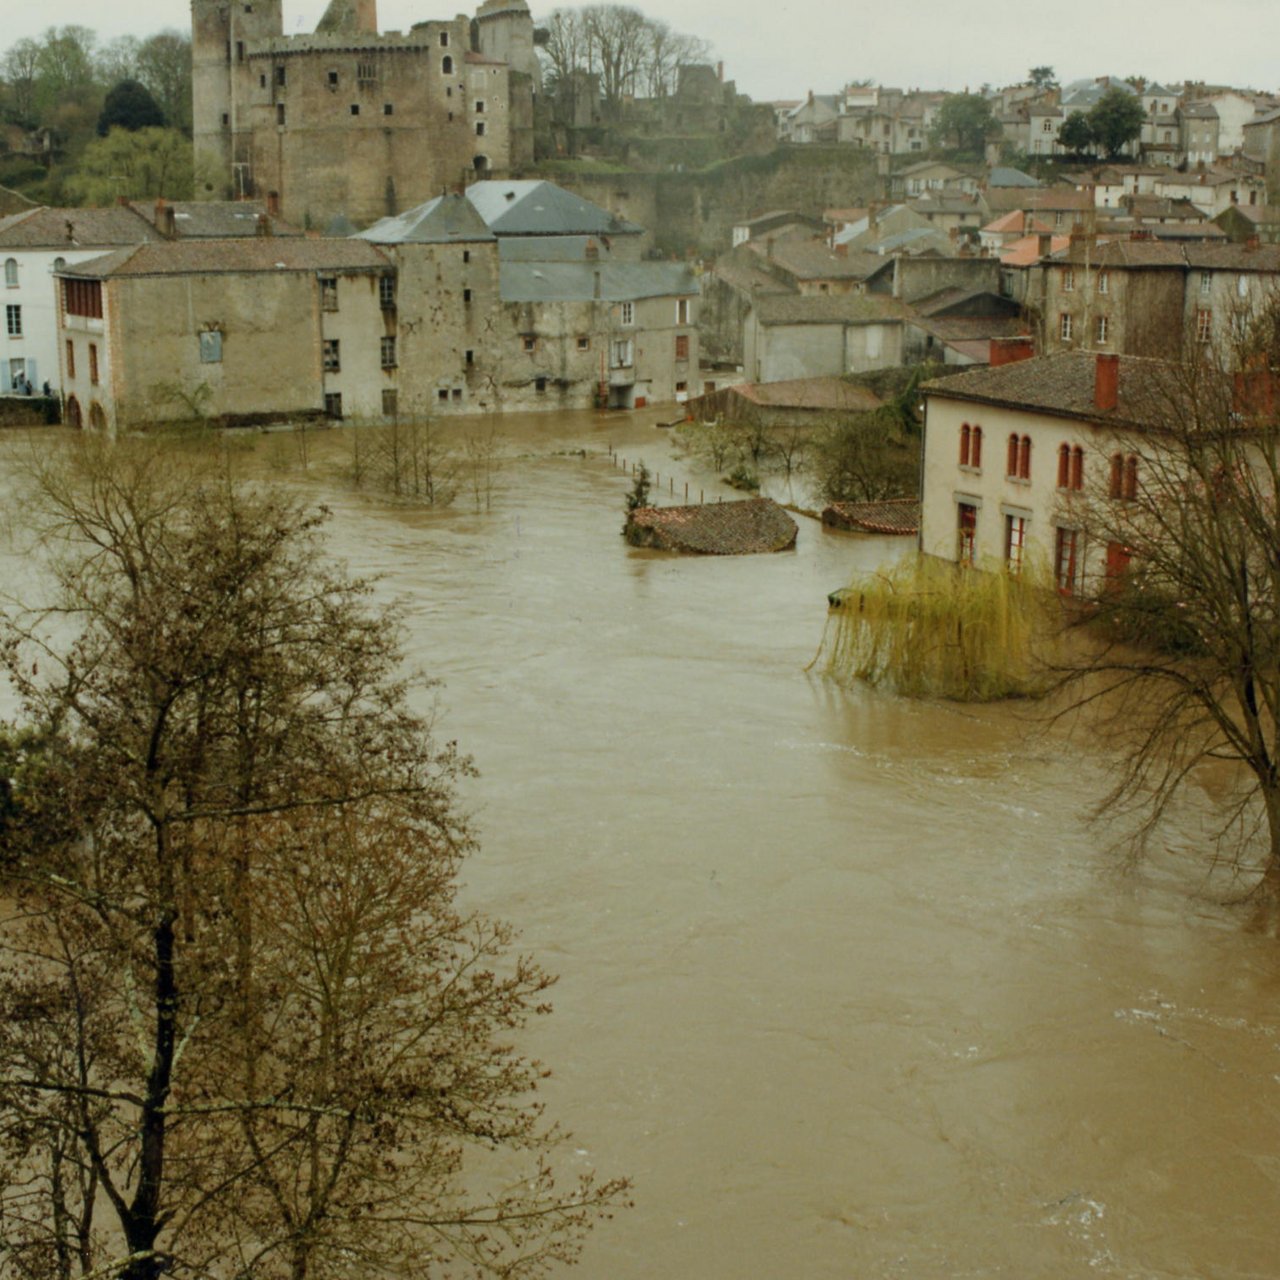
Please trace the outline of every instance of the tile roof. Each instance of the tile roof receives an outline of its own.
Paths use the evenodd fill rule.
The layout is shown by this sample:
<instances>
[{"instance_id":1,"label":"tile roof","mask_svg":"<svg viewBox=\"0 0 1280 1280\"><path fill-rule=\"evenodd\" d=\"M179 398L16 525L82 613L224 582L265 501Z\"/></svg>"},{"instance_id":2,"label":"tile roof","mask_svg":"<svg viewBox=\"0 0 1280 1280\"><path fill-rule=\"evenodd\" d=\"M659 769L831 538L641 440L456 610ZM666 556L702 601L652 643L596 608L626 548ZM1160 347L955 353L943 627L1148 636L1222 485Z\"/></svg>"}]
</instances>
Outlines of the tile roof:
<instances>
[{"instance_id":1,"label":"tile roof","mask_svg":"<svg viewBox=\"0 0 1280 1280\"><path fill-rule=\"evenodd\" d=\"M755 299L754 305L759 322L766 325L787 324L840 324L851 325L885 323L900 323L908 314L904 304L894 299L878 295L764 295Z\"/></svg>"},{"instance_id":2,"label":"tile roof","mask_svg":"<svg viewBox=\"0 0 1280 1280\"><path fill-rule=\"evenodd\" d=\"M790 288L756 264L753 253L744 246L734 250L718 259L713 270L714 276L736 289L746 292L777 293L791 293Z\"/></svg>"},{"instance_id":3,"label":"tile roof","mask_svg":"<svg viewBox=\"0 0 1280 1280\"><path fill-rule=\"evenodd\" d=\"M473 184L464 194L490 229L497 235L590 234L597 235L641 234L643 229L552 183L538 180L486 181Z\"/></svg>"},{"instance_id":4,"label":"tile roof","mask_svg":"<svg viewBox=\"0 0 1280 1280\"><path fill-rule=\"evenodd\" d=\"M165 207L173 211L175 231L178 238L228 238L257 235L260 219L269 217L265 201L171 201L162 206L158 202L131 201L129 207L154 227L159 227L160 208ZM271 235L282 237L297 237L305 234L302 230L276 217L270 217Z\"/></svg>"},{"instance_id":5,"label":"tile roof","mask_svg":"<svg viewBox=\"0 0 1280 1280\"><path fill-rule=\"evenodd\" d=\"M1167 240L1122 238L1091 246L1087 242L1078 240L1070 245L1065 261L1077 264L1089 261L1092 265L1119 268L1169 268L1185 270L1222 270L1242 272L1280 273L1280 245L1262 245L1252 248L1242 243L1220 242L1175 243Z\"/></svg>"},{"instance_id":6,"label":"tile roof","mask_svg":"<svg viewBox=\"0 0 1280 1280\"><path fill-rule=\"evenodd\" d=\"M43 206L14 214L0 220L0 248L109 248L158 240L163 237L130 206L116 205L104 208L60 208Z\"/></svg>"},{"instance_id":7,"label":"tile roof","mask_svg":"<svg viewBox=\"0 0 1280 1280\"><path fill-rule=\"evenodd\" d=\"M1094 353L1070 351L977 370L926 382L921 389L925 395L1025 410L1092 422L1153 428L1167 421L1170 404L1169 365L1165 362L1145 357L1119 356L1118 401L1115 410L1100 411L1095 404L1095 382L1098 357Z\"/></svg>"},{"instance_id":8,"label":"tile roof","mask_svg":"<svg viewBox=\"0 0 1280 1280\"><path fill-rule=\"evenodd\" d=\"M631 301L655 297L693 296L699 292L698 281L689 267L681 263L552 262L548 263L502 262L500 266L500 295L503 302L582 302L598 298L604 301Z\"/></svg>"},{"instance_id":9,"label":"tile roof","mask_svg":"<svg viewBox=\"0 0 1280 1280\"><path fill-rule=\"evenodd\" d=\"M886 260L877 254L854 251L846 253L837 253L823 241L781 239L771 242L750 242L748 248L764 263L771 263L800 280L833 280L837 279L866 280L885 268Z\"/></svg>"},{"instance_id":10,"label":"tile roof","mask_svg":"<svg viewBox=\"0 0 1280 1280\"><path fill-rule=\"evenodd\" d=\"M871 412L883 405L883 400L868 388L839 377L832 376L794 379L763 383L742 383L726 389L725 395L738 395L759 407L838 410L844 412Z\"/></svg>"},{"instance_id":11,"label":"tile roof","mask_svg":"<svg viewBox=\"0 0 1280 1280\"><path fill-rule=\"evenodd\" d=\"M162 241L127 247L64 269L62 275L101 278L203 274L271 273L278 271L369 271L390 268L391 262L376 246L354 239L330 239L253 237L227 240Z\"/></svg>"},{"instance_id":12,"label":"tile roof","mask_svg":"<svg viewBox=\"0 0 1280 1280\"><path fill-rule=\"evenodd\" d=\"M918 499L905 498L870 502L834 502L822 511L822 523L828 527L875 534L899 536L916 534L919 528L921 504Z\"/></svg>"},{"instance_id":13,"label":"tile roof","mask_svg":"<svg viewBox=\"0 0 1280 1280\"><path fill-rule=\"evenodd\" d=\"M640 508L630 514L625 532L631 544L703 554L724 555L777 552L794 547L798 529L796 522L777 504L766 497L748 500L703 505L662 508Z\"/></svg>"},{"instance_id":14,"label":"tile roof","mask_svg":"<svg viewBox=\"0 0 1280 1280\"><path fill-rule=\"evenodd\" d=\"M1001 251L999 257L1001 264L1006 266L1021 267L1030 266L1039 261L1041 257L1039 235L1031 235L1007 244ZM1056 254L1068 248L1071 238L1067 235L1051 236L1050 243L1050 254Z\"/></svg>"},{"instance_id":15,"label":"tile roof","mask_svg":"<svg viewBox=\"0 0 1280 1280\"><path fill-rule=\"evenodd\" d=\"M1017 232L1026 233L1051 232L1051 226L1020 209L1010 211L980 229L984 232L999 233Z\"/></svg>"}]
</instances>

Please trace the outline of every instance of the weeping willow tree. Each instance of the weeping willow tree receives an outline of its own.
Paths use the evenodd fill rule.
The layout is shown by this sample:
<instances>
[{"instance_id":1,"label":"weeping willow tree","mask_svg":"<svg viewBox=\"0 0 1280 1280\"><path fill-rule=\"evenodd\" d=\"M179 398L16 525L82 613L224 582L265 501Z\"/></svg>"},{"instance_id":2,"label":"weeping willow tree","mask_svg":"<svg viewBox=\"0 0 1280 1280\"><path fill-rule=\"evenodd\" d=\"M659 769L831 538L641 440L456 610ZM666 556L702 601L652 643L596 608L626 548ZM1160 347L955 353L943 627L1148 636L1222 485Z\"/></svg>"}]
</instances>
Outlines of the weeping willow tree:
<instances>
[{"instance_id":1,"label":"weeping willow tree","mask_svg":"<svg viewBox=\"0 0 1280 1280\"><path fill-rule=\"evenodd\" d=\"M1044 573L1027 568L1018 576L1002 570L975 571L922 555L872 577L859 580L834 596L822 646L812 665L839 680L885 685L908 697L937 697L963 701L982 701L1039 695L1045 687L1039 658L1054 633L1058 604Z\"/></svg>"}]
</instances>

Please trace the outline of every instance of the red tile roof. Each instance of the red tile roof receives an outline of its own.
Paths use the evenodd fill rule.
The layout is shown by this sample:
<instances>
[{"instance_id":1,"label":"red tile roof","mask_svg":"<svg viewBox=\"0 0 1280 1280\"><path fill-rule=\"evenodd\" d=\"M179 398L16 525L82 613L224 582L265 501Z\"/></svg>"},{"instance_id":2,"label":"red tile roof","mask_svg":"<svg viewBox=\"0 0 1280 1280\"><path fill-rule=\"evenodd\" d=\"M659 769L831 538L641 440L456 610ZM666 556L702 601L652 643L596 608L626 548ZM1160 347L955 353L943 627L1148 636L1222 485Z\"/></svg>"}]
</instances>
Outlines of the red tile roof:
<instances>
[{"instance_id":1,"label":"red tile roof","mask_svg":"<svg viewBox=\"0 0 1280 1280\"><path fill-rule=\"evenodd\" d=\"M828 527L884 535L912 535L918 532L920 519L920 502L916 499L895 499L875 502L833 502L822 512L822 523Z\"/></svg>"},{"instance_id":2,"label":"red tile roof","mask_svg":"<svg viewBox=\"0 0 1280 1280\"><path fill-rule=\"evenodd\" d=\"M665 508L641 508L631 513L625 530L628 541L633 545L703 554L726 555L774 552L789 549L794 545L798 530L796 523L778 504L768 498L723 503Z\"/></svg>"}]
</instances>

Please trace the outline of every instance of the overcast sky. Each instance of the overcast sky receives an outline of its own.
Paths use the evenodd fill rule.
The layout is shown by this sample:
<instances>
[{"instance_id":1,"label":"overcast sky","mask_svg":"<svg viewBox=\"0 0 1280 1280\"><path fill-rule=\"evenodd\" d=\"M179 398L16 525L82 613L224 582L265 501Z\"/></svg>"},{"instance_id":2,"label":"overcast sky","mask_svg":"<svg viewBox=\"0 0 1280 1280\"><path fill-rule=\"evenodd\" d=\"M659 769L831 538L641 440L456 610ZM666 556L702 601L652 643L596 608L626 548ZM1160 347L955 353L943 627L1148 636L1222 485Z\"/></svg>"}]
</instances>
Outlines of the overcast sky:
<instances>
[{"instance_id":1,"label":"overcast sky","mask_svg":"<svg viewBox=\"0 0 1280 1280\"><path fill-rule=\"evenodd\" d=\"M637 7L683 31L708 39L741 90L760 100L801 97L808 91L833 93L850 80L871 77L887 85L955 90L1020 81L1032 65L1051 64L1064 81L1088 76L1140 74L1163 82L1193 78L1273 91L1280 87L1280 4L1275 0L1172 0L1153 5L1127 0L1026 0L1009 6L967 6L952 0L885 0L837 5L828 0L637 0ZM130 0L125 4L89 3L85 0L43 0L23 5L7 0L0 47L56 24L79 23L95 29L103 39L190 25L187 0ZM412 22L475 7L460 0L378 0L381 29L406 29ZM326 0L285 0L286 32L311 30L326 6ZM556 6L532 2L536 18Z\"/></svg>"}]
</instances>

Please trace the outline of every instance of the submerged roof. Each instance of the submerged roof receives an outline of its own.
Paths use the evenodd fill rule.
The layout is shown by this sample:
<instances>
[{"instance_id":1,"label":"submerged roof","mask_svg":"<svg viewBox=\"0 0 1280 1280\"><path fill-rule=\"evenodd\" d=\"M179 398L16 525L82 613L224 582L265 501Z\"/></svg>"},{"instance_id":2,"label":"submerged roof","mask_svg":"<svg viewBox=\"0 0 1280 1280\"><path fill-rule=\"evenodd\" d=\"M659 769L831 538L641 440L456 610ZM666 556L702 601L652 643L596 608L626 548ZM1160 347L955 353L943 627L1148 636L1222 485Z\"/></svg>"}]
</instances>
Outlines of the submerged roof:
<instances>
[{"instance_id":1,"label":"submerged roof","mask_svg":"<svg viewBox=\"0 0 1280 1280\"><path fill-rule=\"evenodd\" d=\"M602 235L641 234L643 229L572 193L549 182L537 180L491 181L476 182L466 190L466 197L489 229L498 235L552 235L575 234Z\"/></svg>"},{"instance_id":2,"label":"submerged roof","mask_svg":"<svg viewBox=\"0 0 1280 1280\"><path fill-rule=\"evenodd\" d=\"M678 263L502 262L500 266L500 295L503 302L527 302L632 301L651 297L690 296L698 293L698 282L690 268Z\"/></svg>"},{"instance_id":3,"label":"submerged roof","mask_svg":"<svg viewBox=\"0 0 1280 1280\"><path fill-rule=\"evenodd\" d=\"M870 412L882 406L883 400L867 387L847 381L838 375L755 383L742 383L711 394L715 396L740 397L759 407L814 410L834 410L853 413Z\"/></svg>"},{"instance_id":4,"label":"submerged roof","mask_svg":"<svg viewBox=\"0 0 1280 1280\"><path fill-rule=\"evenodd\" d=\"M462 195L451 194L438 197L402 214L382 219L354 237L380 244L437 243L493 241L495 237L468 199Z\"/></svg>"},{"instance_id":5,"label":"submerged roof","mask_svg":"<svg viewBox=\"0 0 1280 1280\"><path fill-rule=\"evenodd\" d=\"M636 509L628 518L626 534L630 543L699 554L726 555L775 552L792 548L799 527L781 506L766 497L705 505Z\"/></svg>"}]
</instances>

